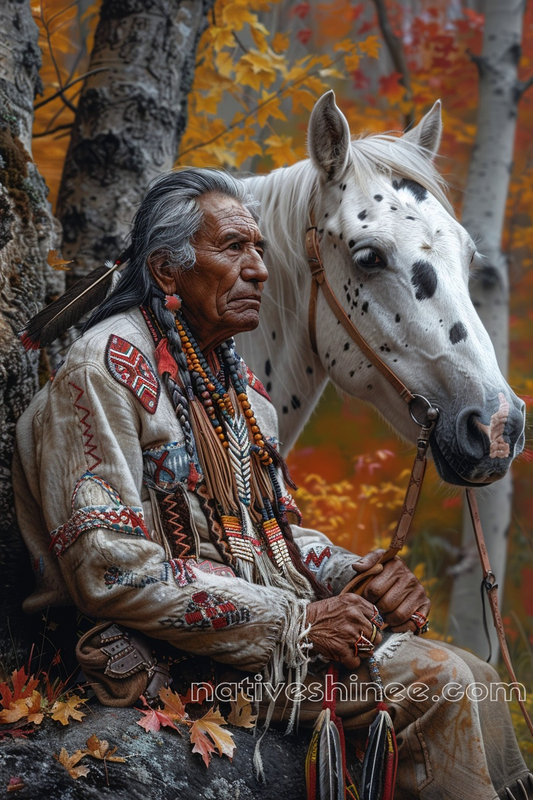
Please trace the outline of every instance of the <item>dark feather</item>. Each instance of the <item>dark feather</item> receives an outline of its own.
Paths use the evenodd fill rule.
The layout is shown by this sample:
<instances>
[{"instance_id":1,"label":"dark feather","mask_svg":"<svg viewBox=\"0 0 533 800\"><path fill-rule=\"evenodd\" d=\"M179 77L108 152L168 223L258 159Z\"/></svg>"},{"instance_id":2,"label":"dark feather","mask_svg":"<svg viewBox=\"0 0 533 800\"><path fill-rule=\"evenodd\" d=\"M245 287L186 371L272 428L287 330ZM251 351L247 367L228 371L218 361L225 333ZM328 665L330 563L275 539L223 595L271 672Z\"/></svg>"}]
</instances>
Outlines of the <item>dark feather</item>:
<instances>
[{"instance_id":1,"label":"dark feather","mask_svg":"<svg viewBox=\"0 0 533 800\"><path fill-rule=\"evenodd\" d=\"M108 262L103 266L99 267L78 281L59 298L47 306L29 320L24 329L18 334L26 350L37 349L46 347L82 318L87 313L103 302L106 296L113 273L120 265L120 261L112 265Z\"/></svg>"},{"instance_id":2,"label":"dark feather","mask_svg":"<svg viewBox=\"0 0 533 800\"><path fill-rule=\"evenodd\" d=\"M385 705L381 701L378 705L378 713L370 728L367 746L363 763L362 778L362 800L390 800L393 796L397 762L397 750L393 724Z\"/></svg>"},{"instance_id":3,"label":"dark feather","mask_svg":"<svg viewBox=\"0 0 533 800\"><path fill-rule=\"evenodd\" d=\"M320 734L318 756L318 783L320 800L344 800L344 782L340 736L335 724L331 719L330 712L327 708Z\"/></svg>"}]
</instances>

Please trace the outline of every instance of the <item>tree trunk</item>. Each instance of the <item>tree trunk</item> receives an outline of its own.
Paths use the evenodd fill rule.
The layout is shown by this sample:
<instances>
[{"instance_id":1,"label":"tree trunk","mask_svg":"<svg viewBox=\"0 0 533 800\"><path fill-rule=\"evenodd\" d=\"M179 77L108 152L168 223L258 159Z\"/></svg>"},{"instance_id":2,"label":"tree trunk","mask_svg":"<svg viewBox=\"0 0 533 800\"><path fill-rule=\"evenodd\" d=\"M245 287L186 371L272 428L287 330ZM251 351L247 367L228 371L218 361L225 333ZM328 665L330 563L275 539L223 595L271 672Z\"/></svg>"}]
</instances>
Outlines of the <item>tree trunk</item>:
<instances>
[{"instance_id":1,"label":"tree trunk","mask_svg":"<svg viewBox=\"0 0 533 800\"><path fill-rule=\"evenodd\" d=\"M89 70L103 70L86 79L80 99L59 192L57 214L63 228L63 257L76 260L66 280L70 284L108 258L117 257L123 246L131 218L152 179L173 166L187 117L187 97L193 81L197 45L201 34L207 25L207 14L215 0L103 0Z\"/></svg>"},{"instance_id":2,"label":"tree trunk","mask_svg":"<svg viewBox=\"0 0 533 800\"><path fill-rule=\"evenodd\" d=\"M47 199L47 189L31 158L31 134L33 122L33 100L40 87L39 72L41 57L37 43L39 34L32 18L29 3L6 0L0 7L0 520L2 528L0 543L0 607L2 616L9 614L21 599L20 574L20 560L25 557L21 546L14 515L11 470L15 423L37 389L39 359L37 354L25 352L16 335L28 317L42 306L45 297L57 288L57 275L47 265L47 257L54 235L53 220Z\"/></svg>"},{"instance_id":3,"label":"tree trunk","mask_svg":"<svg viewBox=\"0 0 533 800\"><path fill-rule=\"evenodd\" d=\"M477 132L471 160L461 220L485 258L484 265L471 284L470 291L476 309L492 340L502 374L507 375L508 361L509 294L507 262L501 250L501 243L509 181L511 176L518 102L523 88L518 82L517 71L521 50L522 24L525 4L519 0L487 0L485 7L485 27L482 56L476 58L480 80ZM481 620L481 603L479 595L481 572L476 558L471 556L476 547L467 508L464 513L463 562L456 567L450 610L454 642L486 657L488 648ZM489 554L502 590L504 582L508 531L511 517L512 480L509 476L480 493L479 506ZM490 624L493 655L497 656L496 635Z\"/></svg>"}]
</instances>

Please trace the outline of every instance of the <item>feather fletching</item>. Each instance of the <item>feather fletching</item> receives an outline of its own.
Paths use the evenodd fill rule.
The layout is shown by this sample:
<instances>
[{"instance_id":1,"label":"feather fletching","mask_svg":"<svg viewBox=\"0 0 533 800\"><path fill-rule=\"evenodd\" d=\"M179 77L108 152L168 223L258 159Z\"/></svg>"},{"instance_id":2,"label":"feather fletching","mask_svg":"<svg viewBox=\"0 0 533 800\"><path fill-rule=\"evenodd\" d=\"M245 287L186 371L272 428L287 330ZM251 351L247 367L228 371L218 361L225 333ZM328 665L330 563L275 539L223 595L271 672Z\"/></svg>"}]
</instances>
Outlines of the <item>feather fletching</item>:
<instances>
[{"instance_id":1,"label":"feather fletching","mask_svg":"<svg viewBox=\"0 0 533 800\"><path fill-rule=\"evenodd\" d=\"M59 298L47 306L28 321L25 327L19 334L22 343L26 350L37 349L47 346L80 320L83 316L101 303L105 298L108 290L111 277L120 265L120 261L114 264L106 261L106 265L99 267L78 281Z\"/></svg>"}]
</instances>

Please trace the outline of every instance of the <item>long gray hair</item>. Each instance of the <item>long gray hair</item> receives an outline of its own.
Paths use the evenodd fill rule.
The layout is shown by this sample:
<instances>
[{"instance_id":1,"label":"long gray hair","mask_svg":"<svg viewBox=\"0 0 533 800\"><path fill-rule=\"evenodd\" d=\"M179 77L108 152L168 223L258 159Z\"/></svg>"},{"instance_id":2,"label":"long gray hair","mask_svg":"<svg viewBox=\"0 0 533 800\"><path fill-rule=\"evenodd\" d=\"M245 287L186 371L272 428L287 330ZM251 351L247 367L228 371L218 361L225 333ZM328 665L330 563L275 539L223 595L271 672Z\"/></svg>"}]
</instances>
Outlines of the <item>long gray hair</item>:
<instances>
[{"instance_id":1,"label":"long gray hair","mask_svg":"<svg viewBox=\"0 0 533 800\"><path fill-rule=\"evenodd\" d=\"M86 324L84 330L112 315L149 301L154 286L146 260L157 251L164 251L169 263L177 269L191 269L195 263L195 254L191 241L201 227L204 215L198 200L205 194L216 193L225 195L236 200L253 211L254 201L242 182L221 170L198 168L186 168L162 175L154 181L142 202L133 219L129 245L119 259L127 263L116 288L96 310Z\"/></svg>"}]
</instances>

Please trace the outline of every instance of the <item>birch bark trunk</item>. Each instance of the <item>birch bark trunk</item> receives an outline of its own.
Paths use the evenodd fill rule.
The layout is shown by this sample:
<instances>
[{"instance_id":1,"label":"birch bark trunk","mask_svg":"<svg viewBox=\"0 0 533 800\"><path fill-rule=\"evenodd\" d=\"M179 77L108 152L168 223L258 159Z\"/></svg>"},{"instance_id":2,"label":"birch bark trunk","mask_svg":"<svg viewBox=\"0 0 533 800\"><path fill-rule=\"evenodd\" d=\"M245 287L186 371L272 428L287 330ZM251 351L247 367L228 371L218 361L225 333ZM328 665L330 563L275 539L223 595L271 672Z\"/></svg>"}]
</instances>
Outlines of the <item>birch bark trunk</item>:
<instances>
[{"instance_id":1,"label":"birch bark trunk","mask_svg":"<svg viewBox=\"0 0 533 800\"><path fill-rule=\"evenodd\" d=\"M41 61L37 29L32 17L29 3L6 0L0 6L0 518L2 529L0 540L0 615L7 616L20 600L23 590L18 579L25 554L21 547L14 516L11 470L15 423L38 387L39 354L25 352L16 335L28 317L42 306L45 298L57 289L57 275L47 266L47 253L53 245L54 227L45 184L32 161L31 142L34 97L40 87L39 72Z\"/></svg>"},{"instance_id":2,"label":"birch bark trunk","mask_svg":"<svg viewBox=\"0 0 533 800\"><path fill-rule=\"evenodd\" d=\"M131 218L151 180L161 172L171 169L176 159L178 145L187 122L187 96L192 84L198 41L208 22L207 15L215 0L103 0L88 72L97 69L103 70L86 79L80 99L59 192L57 214L63 228L63 257L76 260L66 278L68 286L107 259L117 257L122 248Z\"/></svg>"},{"instance_id":3,"label":"birch bark trunk","mask_svg":"<svg viewBox=\"0 0 533 800\"><path fill-rule=\"evenodd\" d=\"M462 223L476 242L479 252L485 256L484 266L471 282L470 291L475 307L492 340L502 374L507 375L509 338L509 293L507 261L501 249L501 244L509 182L512 170L517 108L523 87L519 82L517 70L521 52L522 27L525 4L522 0L487 0L485 4L485 26L482 56L476 58L480 78L477 132L472 154L462 214ZM454 581L450 610L451 630L455 644L467 647L482 656L487 657L488 647L483 628L479 588L481 576L469 514L465 507L463 517L463 560L453 569ZM490 558L500 584L500 598L505 575L507 539L511 516L512 478L508 476L479 494L480 513ZM497 639L490 623L493 658L497 658Z\"/></svg>"}]
</instances>

